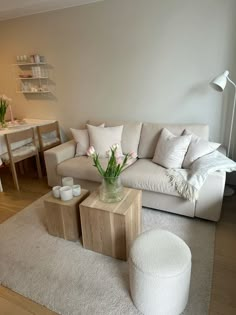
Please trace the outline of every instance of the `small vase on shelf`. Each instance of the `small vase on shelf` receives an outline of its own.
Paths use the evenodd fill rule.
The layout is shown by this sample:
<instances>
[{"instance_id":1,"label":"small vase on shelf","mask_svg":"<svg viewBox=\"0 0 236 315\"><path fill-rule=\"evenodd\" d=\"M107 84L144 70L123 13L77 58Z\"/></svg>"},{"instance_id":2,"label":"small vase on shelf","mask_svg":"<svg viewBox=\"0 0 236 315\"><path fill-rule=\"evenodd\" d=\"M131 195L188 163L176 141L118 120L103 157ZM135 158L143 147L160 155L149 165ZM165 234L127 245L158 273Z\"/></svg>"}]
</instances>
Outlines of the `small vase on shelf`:
<instances>
[{"instance_id":1,"label":"small vase on shelf","mask_svg":"<svg viewBox=\"0 0 236 315\"><path fill-rule=\"evenodd\" d=\"M121 201L123 198L123 187L121 182L121 178L119 176L117 177L103 177L101 187L100 185L99 194L100 200L107 203L113 203Z\"/></svg>"}]
</instances>

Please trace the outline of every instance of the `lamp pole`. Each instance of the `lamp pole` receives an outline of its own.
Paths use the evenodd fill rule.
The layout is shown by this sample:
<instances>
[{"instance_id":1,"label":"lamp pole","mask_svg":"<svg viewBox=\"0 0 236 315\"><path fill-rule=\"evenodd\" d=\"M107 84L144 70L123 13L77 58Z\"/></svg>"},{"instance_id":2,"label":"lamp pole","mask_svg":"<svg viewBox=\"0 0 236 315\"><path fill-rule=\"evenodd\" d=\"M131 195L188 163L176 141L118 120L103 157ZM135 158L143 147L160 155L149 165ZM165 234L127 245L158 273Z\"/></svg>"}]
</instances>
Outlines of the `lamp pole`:
<instances>
[{"instance_id":1,"label":"lamp pole","mask_svg":"<svg viewBox=\"0 0 236 315\"><path fill-rule=\"evenodd\" d=\"M234 115L235 111L236 97L236 86L234 82L227 76L227 80L234 86L234 99L232 113L231 117L230 130L228 143L227 156L229 157L231 145L232 133L233 129Z\"/></svg>"},{"instance_id":2,"label":"lamp pole","mask_svg":"<svg viewBox=\"0 0 236 315\"><path fill-rule=\"evenodd\" d=\"M232 136L233 127L234 119L235 108L236 100L236 85L229 77L229 71L227 70L223 73L214 78L210 83L211 87L217 91L219 92L223 92L226 86L228 80L234 87L234 98L233 107L231 115L230 131L229 134L227 150L227 157L229 156L230 152Z\"/></svg>"},{"instance_id":3,"label":"lamp pole","mask_svg":"<svg viewBox=\"0 0 236 315\"><path fill-rule=\"evenodd\" d=\"M227 70L223 72L225 73L219 75L214 79L210 83L211 87L217 91L222 92L223 92L226 86L228 80L234 87L234 98L232 111L231 116L230 128L228 141L227 152L227 157L229 157L231 146L232 135L234 119L235 108L236 100L236 85L229 77L229 71ZM234 194L234 190L230 187L227 184L225 187L224 196L231 196Z\"/></svg>"}]
</instances>

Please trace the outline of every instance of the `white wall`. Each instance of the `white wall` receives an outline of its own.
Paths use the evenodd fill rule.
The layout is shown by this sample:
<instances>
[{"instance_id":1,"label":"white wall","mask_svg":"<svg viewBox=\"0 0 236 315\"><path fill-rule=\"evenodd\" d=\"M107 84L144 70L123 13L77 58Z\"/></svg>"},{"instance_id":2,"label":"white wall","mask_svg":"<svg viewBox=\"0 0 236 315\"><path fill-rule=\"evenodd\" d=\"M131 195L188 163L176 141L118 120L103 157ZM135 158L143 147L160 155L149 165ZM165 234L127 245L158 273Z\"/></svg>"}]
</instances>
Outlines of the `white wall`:
<instances>
[{"instance_id":1,"label":"white wall","mask_svg":"<svg viewBox=\"0 0 236 315\"><path fill-rule=\"evenodd\" d=\"M111 118L157 122L208 123L211 129L211 140L222 141L226 116L223 95L210 89L208 83L213 77L227 68L231 70L233 57L235 53L235 23L236 1L229 0L105 0L98 3L11 20L0 23L0 90L14 99L14 111L18 117L49 118L57 118L67 133L69 127L77 127L88 119L99 118L104 119ZM15 62L16 55L38 53L46 56L47 60L52 67L53 95L49 98L41 96L28 96L15 93L15 84L10 65Z\"/></svg>"}]
</instances>

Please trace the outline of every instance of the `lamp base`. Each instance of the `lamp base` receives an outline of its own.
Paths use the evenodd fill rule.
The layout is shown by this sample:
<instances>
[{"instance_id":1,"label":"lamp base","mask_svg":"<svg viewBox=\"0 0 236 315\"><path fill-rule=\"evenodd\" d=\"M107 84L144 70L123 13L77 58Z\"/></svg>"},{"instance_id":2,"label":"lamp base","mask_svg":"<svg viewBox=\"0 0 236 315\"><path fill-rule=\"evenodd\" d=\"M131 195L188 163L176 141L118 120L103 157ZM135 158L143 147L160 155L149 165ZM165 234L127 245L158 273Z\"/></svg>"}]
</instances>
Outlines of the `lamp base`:
<instances>
[{"instance_id":1,"label":"lamp base","mask_svg":"<svg viewBox=\"0 0 236 315\"><path fill-rule=\"evenodd\" d=\"M225 186L224 195L225 197L229 197L234 195L235 191L233 188L227 185Z\"/></svg>"}]
</instances>

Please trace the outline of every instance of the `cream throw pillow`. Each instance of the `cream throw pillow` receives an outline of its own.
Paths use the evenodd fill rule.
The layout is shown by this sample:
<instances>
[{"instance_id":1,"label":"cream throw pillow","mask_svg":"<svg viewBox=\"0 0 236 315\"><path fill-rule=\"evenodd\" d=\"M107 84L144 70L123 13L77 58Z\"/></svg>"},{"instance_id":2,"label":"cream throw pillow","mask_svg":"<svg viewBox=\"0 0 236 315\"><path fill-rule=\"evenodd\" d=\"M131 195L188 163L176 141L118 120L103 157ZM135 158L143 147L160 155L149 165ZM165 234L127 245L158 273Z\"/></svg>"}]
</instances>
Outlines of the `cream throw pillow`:
<instances>
[{"instance_id":1,"label":"cream throw pillow","mask_svg":"<svg viewBox=\"0 0 236 315\"><path fill-rule=\"evenodd\" d=\"M87 125L89 137L90 146L94 147L96 152L102 157L106 157L106 152L110 149L112 145L117 144L118 144L120 149L119 153L122 154L121 141L123 126L109 127L102 128L100 127L96 127L91 125Z\"/></svg>"},{"instance_id":2,"label":"cream throw pillow","mask_svg":"<svg viewBox=\"0 0 236 315\"><path fill-rule=\"evenodd\" d=\"M203 139L192 133L188 130L184 129L183 135L192 135L191 143L190 144L183 162L183 168L189 168L194 161L201 157L210 153L211 153L217 149L220 145L219 143L212 142L208 142L208 141Z\"/></svg>"},{"instance_id":3,"label":"cream throw pillow","mask_svg":"<svg viewBox=\"0 0 236 315\"><path fill-rule=\"evenodd\" d=\"M171 133L170 131L165 128L163 128L160 136L158 140L156 148L153 159L152 161L155 163L167 168L181 168L183 163L184 157L186 153L191 140L191 135L180 136L176 136Z\"/></svg>"},{"instance_id":4,"label":"cream throw pillow","mask_svg":"<svg viewBox=\"0 0 236 315\"><path fill-rule=\"evenodd\" d=\"M87 151L89 147L89 139L88 130L86 129L80 129L82 130L70 128L72 135L76 143L76 151L75 156L83 156L87 154ZM102 124L98 127L104 127L104 124Z\"/></svg>"}]
</instances>

